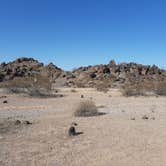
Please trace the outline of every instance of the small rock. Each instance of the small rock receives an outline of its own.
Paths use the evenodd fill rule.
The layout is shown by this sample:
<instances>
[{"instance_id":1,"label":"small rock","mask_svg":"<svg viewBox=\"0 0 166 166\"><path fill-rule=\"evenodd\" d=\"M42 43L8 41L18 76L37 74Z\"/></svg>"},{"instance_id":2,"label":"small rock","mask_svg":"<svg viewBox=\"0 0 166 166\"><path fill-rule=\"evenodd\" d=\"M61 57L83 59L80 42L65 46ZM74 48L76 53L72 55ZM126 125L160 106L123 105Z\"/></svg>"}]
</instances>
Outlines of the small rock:
<instances>
[{"instance_id":1,"label":"small rock","mask_svg":"<svg viewBox=\"0 0 166 166\"><path fill-rule=\"evenodd\" d=\"M77 126L78 124L74 122L73 121L71 125Z\"/></svg>"},{"instance_id":2,"label":"small rock","mask_svg":"<svg viewBox=\"0 0 166 166\"><path fill-rule=\"evenodd\" d=\"M96 78L96 74L95 73L91 73L90 76L90 78L93 78L91 79Z\"/></svg>"},{"instance_id":3,"label":"small rock","mask_svg":"<svg viewBox=\"0 0 166 166\"><path fill-rule=\"evenodd\" d=\"M135 120L135 117L132 117L131 120Z\"/></svg>"},{"instance_id":4,"label":"small rock","mask_svg":"<svg viewBox=\"0 0 166 166\"><path fill-rule=\"evenodd\" d=\"M4 100L3 103L6 104L9 102L6 100Z\"/></svg>"},{"instance_id":5,"label":"small rock","mask_svg":"<svg viewBox=\"0 0 166 166\"><path fill-rule=\"evenodd\" d=\"M55 93L58 93L60 91L56 90L55 89Z\"/></svg>"},{"instance_id":6,"label":"small rock","mask_svg":"<svg viewBox=\"0 0 166 166\"><path fill-rule=\"evenodd\" d=\"M21 124L21 121L20 120L16 120L15 123L15 125L17 125Z\"/></svg>"},{"instance_id":7,"label":"small rock","mask_svg":"<svg viewBox=\"0 0 166 166\"><path fill-rule=\"evenodd\" d=\"M33 123L29 121L25 121L24 124L29 125Z\"/></svg>"},{"instance_id":8,"label":"small rock","mask_svg":"<svg viewBox=\"0 0 166 166\"><path fill-rule=\"evenodd\" d=\"M84 98L84 95L81 95L81 98Z\"/></svg>"},{"instance_id":9,"label":"small rock","mask_svg":"<svg viewBox=\"0 0 166 166\"><path fill-rule=\"evenodd\" d=\"M68 135L71 136L72 136L76 135L76 131L74 126L71 126L68 131Z\"/></svg>"},{"instance_id":10,"label":"small rock","mask_svg":"<svg viewBox=\"0 0 166 166\"><path fill-rule=\"evenodd\" d=\"M142 118L142 119L147 120L150 118L146 115L145 114Z\"/></svg>"}]
</instances>

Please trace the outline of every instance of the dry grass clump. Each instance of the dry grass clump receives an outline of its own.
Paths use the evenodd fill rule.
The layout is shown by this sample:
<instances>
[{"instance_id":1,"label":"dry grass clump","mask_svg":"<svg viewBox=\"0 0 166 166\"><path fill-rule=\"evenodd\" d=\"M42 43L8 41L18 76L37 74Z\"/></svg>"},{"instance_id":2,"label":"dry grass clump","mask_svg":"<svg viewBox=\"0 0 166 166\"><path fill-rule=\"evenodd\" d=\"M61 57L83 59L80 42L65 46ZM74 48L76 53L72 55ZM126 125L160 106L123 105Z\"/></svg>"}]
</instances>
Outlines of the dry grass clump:
<instances>
[{"instance_id":1,"label":"dry grass clump","mask_svg":"<svg viewBox=\"0 0 166 166\"><path fill-rule=\"evenodd\" d=\"M88 100L80 102L74 113L74 116L85 117L95 116L99 114L98 111L98 110L94 102L90 100Z\"/></svg>"}]
</instances>

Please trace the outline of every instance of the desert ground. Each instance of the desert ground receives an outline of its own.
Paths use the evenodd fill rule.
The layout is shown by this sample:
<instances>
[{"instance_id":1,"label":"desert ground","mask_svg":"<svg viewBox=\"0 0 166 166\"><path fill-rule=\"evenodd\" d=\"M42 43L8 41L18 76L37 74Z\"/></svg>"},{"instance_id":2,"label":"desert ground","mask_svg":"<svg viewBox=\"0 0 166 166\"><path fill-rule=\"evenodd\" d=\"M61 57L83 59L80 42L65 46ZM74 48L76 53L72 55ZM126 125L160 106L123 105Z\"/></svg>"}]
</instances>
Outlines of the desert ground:
<instances>
[{"instance_id":1,"label":"desert ground","mask_svg":"<svg viewBox=\"0 0 166 166\"><path fill-rule=\"evenodd\" d=\"M7 96L6 98L0 97L0 166L111 166L166 166L166 98L153 96L146 97L123 97L118 89L111 89L106 93L96 91L95 89L85 88L76 89L76 92L72 92L70 88L60 88L59 91L65 97L57 98L34 98L16 94L6 94L1 91L0 96ZM93 100L98 107L99 111L107 113L105 115L89 117L74 117L73 114L74 109L81 100ZM84 133L79 135L70 137L68 135L68 129L73 121L74 122L78 123L76 130ZM22 123L18 125L14 124L17 119L23 122L27 120L33 124L26 124ZM148 119L142 119L145 114ZM8 101L8 103L3 103L4 99ZM84 98L79 97L84 94Z\"/></svg>"}]
</instances>

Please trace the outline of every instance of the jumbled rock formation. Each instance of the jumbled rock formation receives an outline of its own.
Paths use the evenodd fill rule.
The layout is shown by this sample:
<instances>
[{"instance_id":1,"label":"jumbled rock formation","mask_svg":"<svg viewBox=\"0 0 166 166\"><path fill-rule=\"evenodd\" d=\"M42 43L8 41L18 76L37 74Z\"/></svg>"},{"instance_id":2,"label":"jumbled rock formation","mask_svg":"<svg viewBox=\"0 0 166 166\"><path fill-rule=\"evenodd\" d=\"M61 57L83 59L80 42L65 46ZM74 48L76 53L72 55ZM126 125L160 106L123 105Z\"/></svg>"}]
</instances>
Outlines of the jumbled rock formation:
<instances>
[{"instance_id":1,"label":"jumbled rock formation","mask_svg":"<svg viewBox=\"0 0 166 166\"><path fill-rule=\"evenodd\" d=\"M1 63L0 68L0 82L11 80L17 77L34 77L34 79L36 75L41 75L49 78L49 79L55 86L65 87L63 86L70 87L96 87L103 86L108 88L111 87L120 87L126 83L130 83L135 84L143 82L153 82L154 84L160 81L166 81L166 70L161 69L154 65L152 66L148 65L144 65L133 63L126 63L116 64L114 60L111 60L108 64L104 65L103 64L99 65L83 67L78 68L72 71L65 71L59 68L52 63L45 65L32 58L20 58L12 62L6 63Z\"/></svg>"}]
</instances>

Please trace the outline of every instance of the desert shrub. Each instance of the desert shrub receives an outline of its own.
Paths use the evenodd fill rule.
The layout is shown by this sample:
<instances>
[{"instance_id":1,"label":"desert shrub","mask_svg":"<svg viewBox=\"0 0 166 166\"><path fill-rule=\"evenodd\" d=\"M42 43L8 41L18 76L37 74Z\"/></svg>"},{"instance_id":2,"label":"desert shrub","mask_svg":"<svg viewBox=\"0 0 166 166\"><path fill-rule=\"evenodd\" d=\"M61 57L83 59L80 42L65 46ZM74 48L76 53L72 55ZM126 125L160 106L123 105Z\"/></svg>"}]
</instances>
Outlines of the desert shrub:
<instances>
[{"instance_id":1,"label":"desert shrub","mask_svg":"<svg viewBox=\"0 0 166 166\"><path fill-rule=\"evenodd\" d=\"M25 93L31 96L49 96L51 92L51 83L48 77L43 76L39 75L38 75L34 77L16 77L12 80L7 81L0 84L0 87L8 89L9 92L18 93Z\"/></svg>"},{"instance_id":2,"label":"desert shrub","mask_svg":"<svg viewBox=\"0 0 166 166\"><path fill-rule=\"evenodd\" d=\"M36 77L16 77L12 80L9 80L5 82L1 83L0 87L13 88L11 87L25 88L29 88L31 87L40 89L41 88L49 90L51 89L51 83L48 77L43 76L39 75L34 76Z\"/></svg>"},{"instance_id":3,"label":"desert shrub","mask_svg":"<svg viewBox=\"0 0 166 166\"><path fill-rule=\"evenodd\" d=\"M122 89L122 93L123 95L128 97L133 96L145 96L146 94L145 90L138 88L130 86L128 87L126 87Z\"/></svg>"},{"instance_id":4,"label":"desert shrub","mask_svg":"<svg viewBox=\"0 0 166 166\"><path fill-rule=\"evenodd\" d=\"M85 117L94 116L98 114L98 110L94 102L90 100L88 100L80 102L76 109L74 113L74 116L78 116Z\"/></svg>"},{"instance_id":5,"label":"desert shrub","mask_svg":"<svg viewBox=\"0 0 166 166\"><path fill-rule=\"evenodd\" d=\"M127 83L129 84L125 84L122 88L121 91L123 95L128 97L133 96L147 96L147 92L151 91L153 89L149 87L151 86L147 86L146 84L142 83L133 83L135 84Z\"/></svg>"},{"instance_id":6,"label":"desert shrub","mask_svg":"<svg viewBox=\"0 0 166 166\"><path fill-rule=\"evenodd\" d=\"M155 83L152 81L147 81L145 82L141 82L133 84L129 83L131 84L125 84L122 88L122 94L125 96L146 96L150 94L151 95L155 95L153 94L164 96L166 96L166 81L159 81L156 83Z\"/></svg>"},{"instance_id":7,"label":"desert shrub","mask_svg":"<svg viewBox=\"0 0 166 166\"><path fill-rule=\"evenodd\" d=\"M104 84L105 83L101 83L96 85L96 89L97 91L107 93L109 90L108 85Z\"/></svg>"},{"instance_id":8,"label":"desert shrub","mask_svg":"<svg viewBox=\"0 0 166 166\"><path fill-rule=\"evenodd\" d=\"M85 83L80 81L76 81L78 82L75 82L76 87L80 88L84 88L85 87Z\"/></svg>"},{"instance_id":9,"label":"desert shrub","mask_svg":"<svg viewBox=\"0 0 166 166\"><path fill-rule=\"evenodd\" d=\"M164 81L162 82L158 82L155 87L155 90L154 90L157 95L166 96L166 82Z\"/></svg>"}]
</instances>

